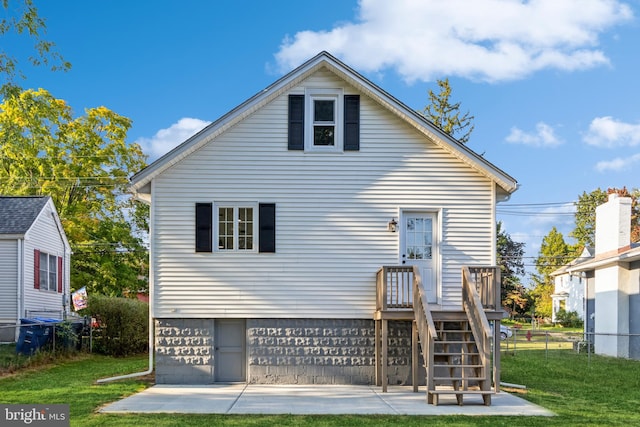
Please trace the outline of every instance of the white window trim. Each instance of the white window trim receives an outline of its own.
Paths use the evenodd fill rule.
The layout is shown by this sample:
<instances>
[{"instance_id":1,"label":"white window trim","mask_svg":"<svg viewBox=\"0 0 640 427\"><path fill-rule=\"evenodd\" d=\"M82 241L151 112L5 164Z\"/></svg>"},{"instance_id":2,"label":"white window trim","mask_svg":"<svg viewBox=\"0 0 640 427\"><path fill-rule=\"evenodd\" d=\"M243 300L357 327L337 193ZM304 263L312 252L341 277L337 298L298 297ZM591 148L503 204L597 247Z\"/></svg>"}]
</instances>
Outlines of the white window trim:
<instances>
[{"instance_id":1,"label":"white window trim","mask_svg":"<svg viewBox=\"0 0 640 427\"><path fill-rule=\"evenodd\" d=\"M343 110L344 106L343 89L337 88L305 88L305 152L311 152L318 153L325 152L330 153L343 152L344 143L343 138L344 114ZM335 100L335 129L334 140L335 144L332 146L314 146L314 124L313 115L314 100L318 99L328 99Z\"/></svg>"},{"instance_id":2,"label":"white window trim","mask_svg":"<svg viewBox=\"0 0 640 427\"><path fill-rule=\"evenodd\" d=\"M41 258L39 261L40 268L39 269L39 276L40 280L39 289L40 291L49 292L58 292L58 282L60 273L58 270L58 256L49 253L44 251L40 251L39 254ZM56 272L52 290L52 285L50 282L50 275L51 271L49 267L51 266L50 261L53 257ZM47 255L46 274L42 267L42 255ZM44 272L46 276L46 283L47 287L43 289L42 276Z\"/></svg>"},{"instance_id":3,"label":"white window trim","mask_svg":"<svg viewBox=\"0 0 640 427\"><path fill-rule=\"evenodd\" d=\"M223 253L257 253L259 248L258 241L258 222L259 206L257 202L213 202L213 251ZM219 236L219 208L234 208L234 220L235 224L234 229L233 241L234 249L220 249L218 244ZM238 208L253 208L253 249L238 249L239 236L237 223L238 221Z\"/></svg>"}]
</instances>

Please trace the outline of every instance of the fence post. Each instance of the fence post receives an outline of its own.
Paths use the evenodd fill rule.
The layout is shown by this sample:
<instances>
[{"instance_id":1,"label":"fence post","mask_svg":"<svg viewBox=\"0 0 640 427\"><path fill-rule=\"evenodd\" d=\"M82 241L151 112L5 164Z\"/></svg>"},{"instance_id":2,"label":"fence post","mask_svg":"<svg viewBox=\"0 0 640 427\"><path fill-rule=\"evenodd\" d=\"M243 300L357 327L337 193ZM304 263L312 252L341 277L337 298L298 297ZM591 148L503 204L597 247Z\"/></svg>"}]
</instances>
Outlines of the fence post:
<instances>
[{"instance_id":1,"label":"fence post","mask_svg":"<svg viewBox=\"0 0 640 427\"><path fill-rule=\"evenodd\" d=\"M547 331L545 331L545 359L548 359L548 348L549 336L549 332Z\"/></svg>"}]
</instances>

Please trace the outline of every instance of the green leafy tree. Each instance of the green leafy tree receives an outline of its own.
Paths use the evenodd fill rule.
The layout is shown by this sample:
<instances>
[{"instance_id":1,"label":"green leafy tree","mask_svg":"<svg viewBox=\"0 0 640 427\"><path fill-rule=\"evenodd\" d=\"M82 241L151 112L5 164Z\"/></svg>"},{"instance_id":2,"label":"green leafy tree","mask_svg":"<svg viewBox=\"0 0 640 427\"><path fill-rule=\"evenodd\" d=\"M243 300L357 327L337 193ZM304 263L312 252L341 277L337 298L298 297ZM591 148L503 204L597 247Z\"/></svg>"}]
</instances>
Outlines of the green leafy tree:
<instances>
[{"instance_id":1,"label":"green leafy tree","mask_svg":"<svg viewBox=\"0 0 640 427\"><path fill-rule=\"evenodd\" d=\"M636 242L640 240L640 207L637 200L640 196L640 190L635 189L630 192L624 187L620 189L616 188L610 188L605 191L599 188L589 193L584 192L579 196L578 200L575 204L576 208L575 219L575 227L570 234L571 237L575 238L579 247L583 247L588 246L593 247L595 244L595 213L596 207L606 202L609 194L616 193L623 197L630 197L632 201L631 236L631 241Z\"/></svg>"},{"instance_id":2,"label":"green leafy tree","mask_svg":"<svg viewBox=\"0 0 640 427\"><path fill-rule=\"evenodd\" d=\"M589 193L584 192L579 196L578 200L575 204L576 208L575 217L575 227L569 235L576 239L578 245L582 247L593 247L595 243L595 210L598 205L606 202L607 198L607 193L599 188Z\"/></svg>"},{"instance_id":3,"label":"green leafy tree","mask_svg":"<svg viewBox=\"0 0 640 427\"><path fill-rule=\"evenodd\" d=\"M117 296L122 295L127 290L137 291L146 287L147 265L147 253L144 241L148 211L145 205L133 202L126 192L130 175L145 166L145 157L138 145L124 142L131 121L103 107L87 109L84 115L74 118L71 109L64 100L57 99L44 89L25 91L5 99L0 105L0 194L15 195L50 195L57 208L74 253L72 257L71 285L74 290L86 285L90 291Z\"/></svg>"},{"instance_id":4,"label":"green leafy tree","mask_svg":"<svg viewBox=\"0 0 640 427\"><path fill-rule=\"evenodd\" d=\"M572 260L577 256L576 249L565 242L563 234L554 227L543 239L539 254L536 260L536 268L537 274L532 275L534 286L531 292L535 305L535 314L539 317L550 318L552 314L552 305L551 296L554 290L554 281L551 273Z\"/></svg>"},{"instance_id":5,"label":"green leafy tree","mask_svg":"<svg viewBox=\"0 0 640 427\"><path fill-rule=\"evenodd\" d=\"M497 261L501 271L501 279L502 283L501 292L501 299L503 306L524 308L523 299L526 299L523 293L523 289L521 283L521 278L525 273L523 258L525 243L515 242L507 232L502 229L502 222L497 222Z\"/></svg>"},{"instance_id":6,"label":"green leafy tree","mask_svg":"<svg viewBox=\"0 0 640 427\"><path fill-rule=\"evenodd\" d=\"M70 69L71 65L55 49L55 44L43 38L46 31L46 20L39 16L37 9L34 5L32 0L0 0L5 13L0 22L0 93L5 96L9 94L15 94L20 91L15 81L19 78L24 78L22 63L26 62L33 66L44 66L54 71ZM16 48L12 52L9 48L18 44L14 42L27 36L33 43L33 51L35 55L29 55L25 50Z\"/></svg>"},{"instance_id":7,"label":"green leafy tree","mask_svg":"<svg viewBox=\"0 0 640 427\"><path fill-rule=\"evenodd\" d=\"M452 90L448 78L443 80L437 80L437 84L440 90L437 94L430 89L428 93L430 103L425 108L422 113L429 120L439 128L449 135L455 138L462 144L466 144L469 140L474 127L473 123L474 117L468 112L460 114L460 102L452 103L450 99Z\"/></svg>"}]
</instances>

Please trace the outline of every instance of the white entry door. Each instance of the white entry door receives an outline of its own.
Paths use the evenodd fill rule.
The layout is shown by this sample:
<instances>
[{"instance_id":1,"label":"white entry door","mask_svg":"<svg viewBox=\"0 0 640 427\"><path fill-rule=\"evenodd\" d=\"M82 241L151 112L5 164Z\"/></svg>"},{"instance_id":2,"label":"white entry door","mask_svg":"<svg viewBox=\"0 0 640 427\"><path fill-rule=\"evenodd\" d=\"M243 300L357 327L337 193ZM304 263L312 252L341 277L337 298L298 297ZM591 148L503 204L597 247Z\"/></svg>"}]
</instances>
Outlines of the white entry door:
<instances>
[{"instance_id":1,"label":"white entry door","mask_svg":"<svg viewBox=\"0 0 640 427\"><path fill-rule=\"evenodd\" d=\"M404 212L401 225L400 248L400 254L402 265L419 266L423 285L429 303L437 303L437 285L436 274L437 270L438 246L436 230L436 215L433 213L421 212Z\"/></svg>"}]
</instances>

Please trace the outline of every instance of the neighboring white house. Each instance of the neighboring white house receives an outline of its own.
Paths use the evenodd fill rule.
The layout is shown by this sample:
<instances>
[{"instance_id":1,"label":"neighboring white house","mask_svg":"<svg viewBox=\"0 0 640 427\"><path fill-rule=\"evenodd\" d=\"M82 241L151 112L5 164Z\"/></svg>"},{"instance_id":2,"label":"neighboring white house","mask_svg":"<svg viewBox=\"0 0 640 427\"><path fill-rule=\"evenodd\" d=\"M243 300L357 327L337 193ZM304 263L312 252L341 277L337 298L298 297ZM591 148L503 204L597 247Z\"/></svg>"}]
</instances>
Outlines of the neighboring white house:
<instances>
[{"instance_id":1,"label":"neighboring white house","mask_svg":"<svg viewBox=\"0 0 640 427\"><path fill-rule=\"evenodd\" d=\"M589 293L593 293L594 305L593 320L588 316L593 323L593 328L587 328L587 332L594 332L594 347L596 353L611 356L640 359L640 243L631 243L631 198L610 194L607 202L596 208L595 255L592 259L577 264L568 268L566 272L574 274L584 274L589 284Z\"/></svg>"},{"instance_id":2,"label":"neighboring white house","mask_svg":"<svg viewBox=\"0 0 640 427\"><path fill-rule=\"evenodd\" d=\"M47 196L0 196L0 324L5 326L19 324L21 318L38 316L60 318L69 310L69 271L71 250L52 200ZM0 341L12 341L16 338L17 328L1 328L0 333Z\"/></svg>"},{"instance_id":3,"label":"neighboring white house","mask_svg":"<svg viewBox=\"0 0 640 427\"><path fill-rule=\"evenodd\" d=\"M556 322L556 317L559 310L564 310L567 312L576 312L579 318L584 322L585 318L585 312L588 312L587 285L587 278L585 274L581 273L569 273L567 270L573 267L592 258L594 253L594 249L586 246L580 256L568 264L550 274L554 279L554 293L551 295L552 299L552 321Z\"/></svg>"},{"instance_id":4,"label":"neighboring white house","mask_svg":"<svg viewBox=\"0 0 640 427\"><path fill-rule=\"evenodd\" d=\"M374 372L374 312L376 308L376 272L384 265L418 265L430 303L439 310L462 310L461 267L496 264L496 206L518 188L515 179L437 128L423 117L324 51L226 114L133 177L130 189L137 199L150 204L150 311L155 323L156 380L161 383L205 383L223 381L310 383L372 383ZM411 326L394 328L390 346L400 350L390 353L397 383L405 381Z\"/></svg>"}]
</instances>

